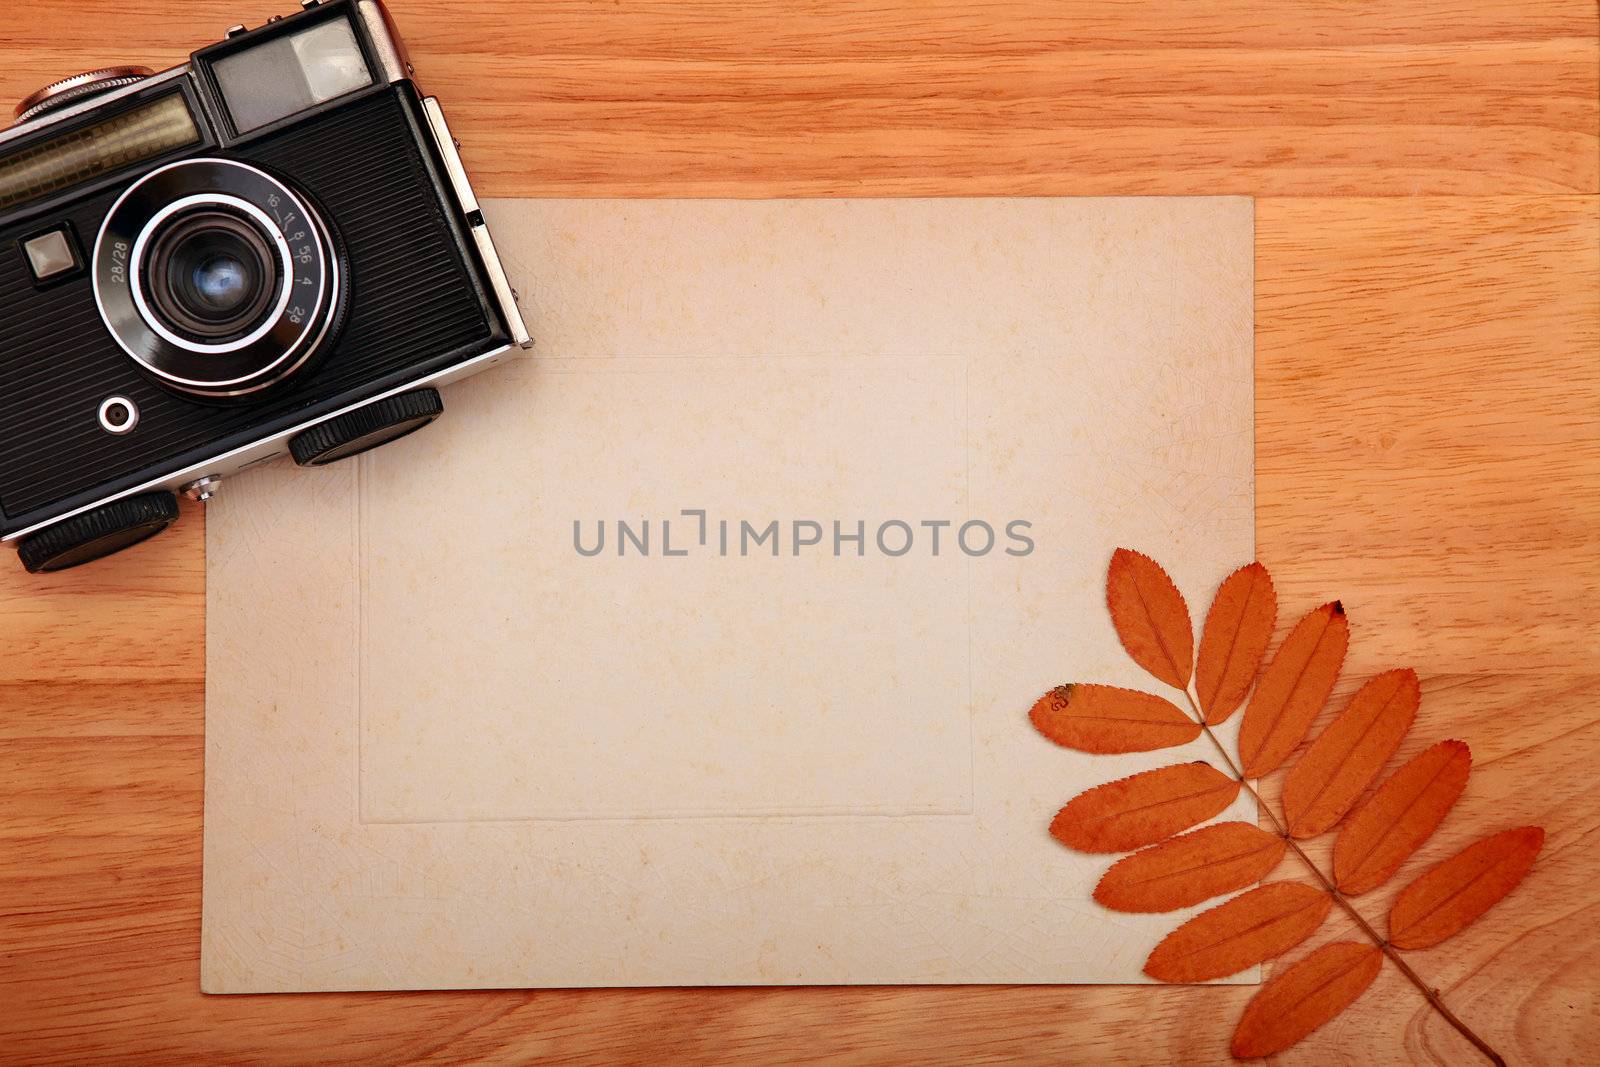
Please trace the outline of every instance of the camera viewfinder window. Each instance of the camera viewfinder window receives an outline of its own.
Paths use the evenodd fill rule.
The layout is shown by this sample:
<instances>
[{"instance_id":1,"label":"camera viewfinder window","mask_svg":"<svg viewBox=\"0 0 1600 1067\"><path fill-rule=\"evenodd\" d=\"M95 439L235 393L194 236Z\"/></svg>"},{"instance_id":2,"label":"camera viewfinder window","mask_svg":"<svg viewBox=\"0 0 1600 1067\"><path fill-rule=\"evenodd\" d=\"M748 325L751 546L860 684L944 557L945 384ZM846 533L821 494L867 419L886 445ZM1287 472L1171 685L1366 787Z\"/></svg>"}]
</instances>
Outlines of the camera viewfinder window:
<instances>
[{"instance_id":1,"label":"camera viewfinder window","mask_svg":"<svg viewBox=\"0 0 1600 1067\"><path fill-rule=\"evenodd\" d=\"M221 58L212 66L238 132L253 130L310 107L372 84L372 78L349 22L339 17Z\"/></svg>"}]
</instances>

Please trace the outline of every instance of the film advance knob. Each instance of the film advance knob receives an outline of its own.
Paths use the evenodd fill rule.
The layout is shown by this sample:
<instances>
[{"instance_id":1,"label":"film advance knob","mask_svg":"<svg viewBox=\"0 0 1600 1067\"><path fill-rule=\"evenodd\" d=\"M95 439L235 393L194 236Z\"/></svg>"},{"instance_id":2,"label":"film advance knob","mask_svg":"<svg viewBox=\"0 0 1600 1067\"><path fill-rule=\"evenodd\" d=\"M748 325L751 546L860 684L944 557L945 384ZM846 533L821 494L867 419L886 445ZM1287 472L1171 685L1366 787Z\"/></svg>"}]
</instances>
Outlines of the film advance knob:
<instances>
[{"instance_id":1,"label":"film advance knob","mask_svg":"<svg viewBox=\"0 0 1600 1067\"><path fill-rule=\"evenodd\" d=\"M25 569L33 573L58 571L90 562L132 546L161 532L178 519L179 513L175 496L169 492L152 492L115 500L52 525L26 538L17 548Z\"/></svg>"},{"instance_id":2,"label":"film advance knob","mask_svg":"<svg viewBox=\"0 0 1600 1067\"><path fill-rule=\"evenodd\" d=\"M22 100L15 108L15 121L19 124L92 96L141 81L153 73L150 68L136 65L120 65L96 69L71 76L46 85Z\"/></svg>"},{"instance_id":3,"label":"film advance knob","mask_svg":"<svg viewBox=\"0 0 1600 1067\"><path fill-rule=\"evenodd\" d=\"M436 389L424 388L384 398L309 428L290 440L289 447L294 461L301 466L323 465L356 455L414 432L431 423L443 410L442 398Z\"/></svg>"}]
</instances>

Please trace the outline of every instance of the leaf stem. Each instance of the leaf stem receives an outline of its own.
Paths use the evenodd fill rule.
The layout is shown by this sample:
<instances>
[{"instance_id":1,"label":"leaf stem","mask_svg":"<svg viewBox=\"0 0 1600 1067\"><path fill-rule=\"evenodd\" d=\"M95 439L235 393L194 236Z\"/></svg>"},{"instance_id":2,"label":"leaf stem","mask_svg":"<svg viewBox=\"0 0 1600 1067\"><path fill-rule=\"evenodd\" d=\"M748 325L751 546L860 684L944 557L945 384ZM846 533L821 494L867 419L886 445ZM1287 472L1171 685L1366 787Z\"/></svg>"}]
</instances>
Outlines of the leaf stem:
<instances>
[{"instance_id":1,"label":"leaf stem","mask_svg":"<svg viewBox=\"0 0 1600 1067\"><path fill-rule=\"evenodd\" d=\"M1302 848L1245 776L1221 741L1212 730L1187 685L1183 691L1195 720L1225 762L1230 773L1256 802L1258 810L1266 814L1274 829L1330 896L1368 937L1421 993L1437 1013L1498 1067L1505 1067L1505 1060L1445 1005L1439 991L1424 981L1385 938L1381 937L1336 885L1317 865Z\"/></svg>"}]
</instances>

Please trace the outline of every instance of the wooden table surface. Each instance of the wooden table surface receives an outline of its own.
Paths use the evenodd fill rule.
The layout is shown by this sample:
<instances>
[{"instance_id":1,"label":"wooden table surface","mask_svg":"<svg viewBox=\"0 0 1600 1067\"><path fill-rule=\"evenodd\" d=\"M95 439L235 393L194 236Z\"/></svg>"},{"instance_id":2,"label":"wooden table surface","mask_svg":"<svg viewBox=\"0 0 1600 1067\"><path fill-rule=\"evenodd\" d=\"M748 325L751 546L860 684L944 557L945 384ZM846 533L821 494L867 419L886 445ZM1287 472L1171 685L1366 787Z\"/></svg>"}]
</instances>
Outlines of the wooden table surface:
<instances>
[{"instance_id":1,"label":"wooden table surface","mask_svg":"<svg viewBox=\"0 0 1600 1067\"><path fill-rule=\"evenodd\" d=\"M1600 44L1595 0L1208 0L787 0L394 1L424 89L442 96L483 195L1254 194L1257 198L1258 542L1287 614L1340 595L1354 622L1349 678L1410 664L1423 675L1423 708L1402 757L1446 735L1468 740L1477 759L1466 797L1411 871L1490 829L1540 822L1549 841L1530 879L1476 928L1412 962L1512 1062L1585 1063L1600 1057L1600 315ZM1219 1060L1250 988L945 988L581 991L203 997L198 990L203 698L203 521L194 507L175 530L140 550L60 577L29 577L7 557L0 582L0 1060L54 1062L523 1061L550 1056L646 1060L1207 1061ZM55 76L117 60L169 66L231 25L291 9L291 0L12 0L0 13L0 98L14 99ZM1306 1063L1475 1062L1473 1052L1388 968L1357 1007L1284 1058Z\"/></svg>"}]
</instances>

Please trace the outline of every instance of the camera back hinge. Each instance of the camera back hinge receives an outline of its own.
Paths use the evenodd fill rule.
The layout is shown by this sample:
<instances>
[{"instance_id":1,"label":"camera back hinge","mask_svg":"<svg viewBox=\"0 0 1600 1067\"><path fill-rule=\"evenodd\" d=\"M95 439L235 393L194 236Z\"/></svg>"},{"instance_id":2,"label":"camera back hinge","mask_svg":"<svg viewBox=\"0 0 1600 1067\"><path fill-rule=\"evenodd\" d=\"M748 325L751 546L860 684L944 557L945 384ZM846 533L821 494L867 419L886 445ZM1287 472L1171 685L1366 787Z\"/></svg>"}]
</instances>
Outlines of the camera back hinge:
<instances>
[{"instance_id":1,"label":"camera back hinge","mask_svg":"<svg viewBox=\"0 0 1600 1067\"><path fill-rule=\"evenodd\" d=\"M444 165L458 204L468 224L469 231L488 275L495 300L500 307L514 344L523 348L531 347L532 341L517 304L517 297L509 282L460 157L457 143L450 131L436 97L422 97L422 107L430 131Z\"/></svg>"}]
</instances>

